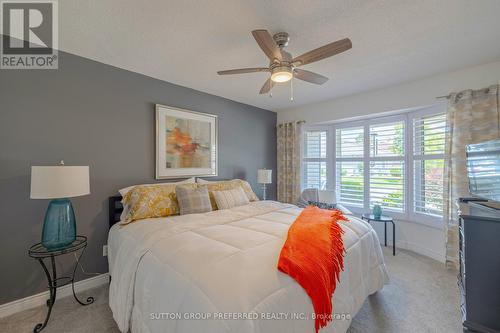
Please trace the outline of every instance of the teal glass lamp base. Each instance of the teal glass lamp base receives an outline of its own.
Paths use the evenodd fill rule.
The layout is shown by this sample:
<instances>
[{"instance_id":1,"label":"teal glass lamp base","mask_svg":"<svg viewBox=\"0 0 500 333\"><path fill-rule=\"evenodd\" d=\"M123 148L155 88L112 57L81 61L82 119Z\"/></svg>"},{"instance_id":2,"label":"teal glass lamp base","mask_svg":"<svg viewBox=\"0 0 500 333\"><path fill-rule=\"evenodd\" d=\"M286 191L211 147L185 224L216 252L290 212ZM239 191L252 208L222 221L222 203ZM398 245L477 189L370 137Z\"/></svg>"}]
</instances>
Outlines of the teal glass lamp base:
<instances>
[{"instance_id":1,"label":"teal glass lamp base","mask_svg":"<svg viewBox=\"0 0 500 333\"><path fill-rule=\"evenodd\" d=\"M49 250L57 250L66 247L75 241L76 237L76 222L73 207L69 199L63 198L65 199L55 199L50 201L45 217L43 226L42 237L42 245Z\"/></svg>"}]
</instances>

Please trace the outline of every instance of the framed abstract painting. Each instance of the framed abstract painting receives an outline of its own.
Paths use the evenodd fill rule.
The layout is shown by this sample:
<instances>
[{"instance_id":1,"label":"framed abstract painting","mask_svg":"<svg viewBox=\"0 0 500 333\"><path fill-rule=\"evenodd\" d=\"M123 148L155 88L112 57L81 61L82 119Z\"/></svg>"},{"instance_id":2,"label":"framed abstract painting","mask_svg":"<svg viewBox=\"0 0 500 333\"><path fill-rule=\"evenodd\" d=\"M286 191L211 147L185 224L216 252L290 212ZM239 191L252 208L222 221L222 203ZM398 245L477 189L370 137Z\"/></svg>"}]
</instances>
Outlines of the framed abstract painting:
<instances>
[{"instance_id":1,"label":"framed abstract painting","mask_svg":"<svg viewBox=\"0 0 500 333\"><path fill-rule=\"evenodd\" d=\"M156 179L177 178L200 176L217 176L217 159L218 155L217 146L217 116L168 106L156 104Z\"/></svg>"}]
</instances>

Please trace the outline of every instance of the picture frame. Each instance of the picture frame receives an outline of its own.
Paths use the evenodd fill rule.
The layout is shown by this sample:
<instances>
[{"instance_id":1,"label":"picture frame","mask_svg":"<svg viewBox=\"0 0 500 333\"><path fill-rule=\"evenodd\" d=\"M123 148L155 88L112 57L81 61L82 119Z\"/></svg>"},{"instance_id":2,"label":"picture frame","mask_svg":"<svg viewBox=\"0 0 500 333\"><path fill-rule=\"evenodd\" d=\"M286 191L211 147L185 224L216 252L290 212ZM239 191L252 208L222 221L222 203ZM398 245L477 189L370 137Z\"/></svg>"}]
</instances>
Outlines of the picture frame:
<instances>
[{"instance_id":1,"label":"picture frame","mask_svg":"<svg viewBox=\"0 0 500 333\"><path fill-rule=\"evenodd\" d=\"M155 109L156 135L156 150L155 175L156 179L164 179L217 176L218 168L218 119L217 115L198 112L164 105L156 104Z\"/></svg>"}]
</instances>

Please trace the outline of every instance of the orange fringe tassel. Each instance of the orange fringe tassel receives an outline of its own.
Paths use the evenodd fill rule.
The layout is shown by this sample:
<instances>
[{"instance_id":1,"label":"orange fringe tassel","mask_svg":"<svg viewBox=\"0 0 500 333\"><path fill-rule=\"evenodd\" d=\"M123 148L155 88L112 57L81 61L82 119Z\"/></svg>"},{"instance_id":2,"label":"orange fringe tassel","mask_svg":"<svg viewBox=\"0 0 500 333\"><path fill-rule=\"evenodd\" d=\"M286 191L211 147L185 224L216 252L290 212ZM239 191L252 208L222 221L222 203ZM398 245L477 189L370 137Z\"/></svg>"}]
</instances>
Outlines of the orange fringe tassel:
<instances>
[{"instance_id":1,"label":"orange fringe tassel","mask_svg":"<svg viewBox=\"0 0 500 333\"><path fill-rule=\"evenodd\" d=\"M290 227L286 241L281 251L278 264L278 269L296 280L304 289L311 299L315 314L315 327L316 333L322 328L326 326L328 322L332 320L332 298L340 273L343 268L344 246L342 237L343 231L338 223L339 220L348 221L340 210L327 210L308 205Z\"/></svg>"}]
</instances>

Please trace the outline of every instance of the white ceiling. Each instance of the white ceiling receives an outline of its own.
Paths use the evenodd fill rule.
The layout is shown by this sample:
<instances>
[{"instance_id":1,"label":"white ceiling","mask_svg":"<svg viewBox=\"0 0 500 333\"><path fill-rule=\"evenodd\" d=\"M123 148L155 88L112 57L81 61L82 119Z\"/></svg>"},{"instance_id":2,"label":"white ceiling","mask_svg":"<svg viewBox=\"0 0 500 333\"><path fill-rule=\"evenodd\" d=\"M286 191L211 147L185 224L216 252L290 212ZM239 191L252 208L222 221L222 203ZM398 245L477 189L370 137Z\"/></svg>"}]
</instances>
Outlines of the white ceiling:
<instances>
[{"instance_id":1,"label":"white ceiling","mask_svg":"<svg viewBox=\"0 0 500 333\"><path fill-rule=\"evenodd\" d=\"M300 0L167 0L65 0L59 2L60 46L61 50L177 84L271 110L278 110L321 101L404 82L472 65L485 63L500 58L500 0L334 0L322 1ZM272 97L257 94L269 74L261 73L227 76L218 76L215 71L234 68L267 66L268 61L254 40L250 32L255 29L267 29L272 33L287 31L291 38L287 51L297 55L341 38L350 37L354 47L345 53L302 67L329 77L329 81L320 87L298 80L294 81L295 101L289 101L289 85L283 84L274 89Z\"/></svg>"}]
</instances>

